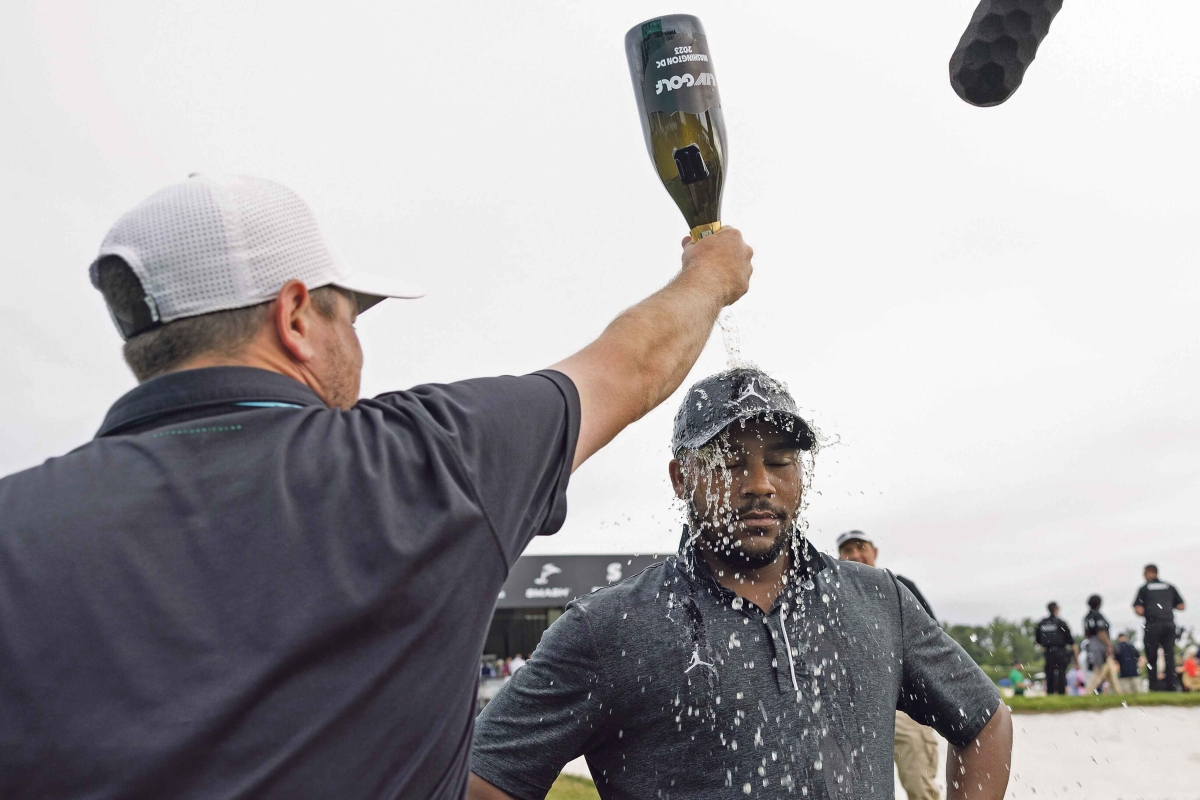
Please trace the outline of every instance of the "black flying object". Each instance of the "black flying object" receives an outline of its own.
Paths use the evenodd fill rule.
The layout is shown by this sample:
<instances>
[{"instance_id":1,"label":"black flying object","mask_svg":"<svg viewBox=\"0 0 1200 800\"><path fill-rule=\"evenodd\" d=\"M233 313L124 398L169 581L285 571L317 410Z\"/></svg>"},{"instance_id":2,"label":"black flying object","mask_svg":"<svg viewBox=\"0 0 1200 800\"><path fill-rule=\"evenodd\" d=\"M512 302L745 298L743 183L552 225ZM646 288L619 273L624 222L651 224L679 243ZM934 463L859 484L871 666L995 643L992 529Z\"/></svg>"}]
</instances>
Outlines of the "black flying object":
<instances>
[{"instance_id":1,"label":"black flying object","mask_svg":"<svg viewBox=\"0 0 1200 800\"><path fill-rule=\"evenodd\" d=\"M1006 101L1020 86L1025 72L1035 58L1038 47L1048 33L1051 22L1062 6L1062 0L981 0L949 62L950 82L956 93L966 102L983 107L998 105Z\"/></svg>"}]
</instances>

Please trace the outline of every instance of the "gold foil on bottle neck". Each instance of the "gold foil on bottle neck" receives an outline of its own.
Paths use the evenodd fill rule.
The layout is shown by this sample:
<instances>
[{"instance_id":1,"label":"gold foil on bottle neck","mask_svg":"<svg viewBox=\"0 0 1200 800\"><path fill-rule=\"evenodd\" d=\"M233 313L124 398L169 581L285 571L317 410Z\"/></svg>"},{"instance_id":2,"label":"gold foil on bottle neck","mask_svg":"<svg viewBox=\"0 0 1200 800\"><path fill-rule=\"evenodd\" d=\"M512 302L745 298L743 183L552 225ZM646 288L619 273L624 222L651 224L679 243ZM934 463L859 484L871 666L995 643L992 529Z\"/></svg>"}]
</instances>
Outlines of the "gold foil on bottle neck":
<instances>
[{"instance_id":1,"label":"gold foil on bottle neck","mask_svg":"<svg viewBox=\"0 0 1200 800\"><path fill-rule=\"evenodd\" d=\"M713 234L721 230L722 225L719 220L714 222L701 225L691 229L690 233L693 242L698 242L700 239Z\"/></svg>"}]
</instances>

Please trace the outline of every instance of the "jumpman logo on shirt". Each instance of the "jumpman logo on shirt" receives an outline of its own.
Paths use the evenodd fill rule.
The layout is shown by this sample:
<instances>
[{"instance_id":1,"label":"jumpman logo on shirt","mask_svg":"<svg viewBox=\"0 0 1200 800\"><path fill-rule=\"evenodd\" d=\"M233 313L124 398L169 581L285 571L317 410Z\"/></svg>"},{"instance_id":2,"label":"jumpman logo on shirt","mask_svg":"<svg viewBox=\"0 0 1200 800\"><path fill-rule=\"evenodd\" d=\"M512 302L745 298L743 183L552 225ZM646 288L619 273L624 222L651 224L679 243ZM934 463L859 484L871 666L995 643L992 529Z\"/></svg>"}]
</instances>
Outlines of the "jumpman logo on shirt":
<instances>
[{"instance_id":1,"label":"jumpman logo on shirt","mask_svg":"<svg viewBox=\"0 0 1200 800\"><path fill-rule=\"evenodd\" d=\"M702 661L699 653L698 644L695 647L690 664L685 670L685 674L686 674L696 667L701 666L709 668L715 675L716 671L714 665L710 663Z\"/></svg>"}]
</instances>

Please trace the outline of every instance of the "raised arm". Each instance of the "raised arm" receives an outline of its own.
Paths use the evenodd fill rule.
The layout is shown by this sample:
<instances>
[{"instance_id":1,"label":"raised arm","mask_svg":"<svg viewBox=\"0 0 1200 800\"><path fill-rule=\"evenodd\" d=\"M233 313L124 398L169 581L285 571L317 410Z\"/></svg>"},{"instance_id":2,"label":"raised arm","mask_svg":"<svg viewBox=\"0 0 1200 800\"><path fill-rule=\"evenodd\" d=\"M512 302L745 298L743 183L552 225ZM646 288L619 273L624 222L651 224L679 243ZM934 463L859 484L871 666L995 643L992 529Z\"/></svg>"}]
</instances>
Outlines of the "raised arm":
<instances>
[{"instance_id":1,"label":"raised arm","mask_svg":"<svg viewBox=\"0 0 1200 800\"><path fill-rule=\"evenodd\" d=\"M948 749L947 762L947 800L1002 800L1009 782L1013 731L1009 708L1001 702L996 711L973 742L962 747L951 744Z\"/></svg>"},{"instance_id":2,"label":"raised arm","mask_svg":"<svg viewBox=\"0 0 1200 800\"><path fill-rule=\"evenodd\" d=\"M470 779L467 796L467 800L517 800L513 796L508 794L472 773Z\"/></svg>"},{"instance_id":3,"label":"raised arm","mask_svg":"<svg viewBox=\"0 0 1200 800\"><path fill-rule=\"evenodd\" d=\"M577 468L625 428L664 401L681 384L703 349L719 312L742 296L748 290L753 252L736 229L728 227L695 243L685 239L681 272L664 288L619 315L593 343L552 367L570 377L578 390L581 409L580 428L573 466Z\"/></svg>"}]
</instances>

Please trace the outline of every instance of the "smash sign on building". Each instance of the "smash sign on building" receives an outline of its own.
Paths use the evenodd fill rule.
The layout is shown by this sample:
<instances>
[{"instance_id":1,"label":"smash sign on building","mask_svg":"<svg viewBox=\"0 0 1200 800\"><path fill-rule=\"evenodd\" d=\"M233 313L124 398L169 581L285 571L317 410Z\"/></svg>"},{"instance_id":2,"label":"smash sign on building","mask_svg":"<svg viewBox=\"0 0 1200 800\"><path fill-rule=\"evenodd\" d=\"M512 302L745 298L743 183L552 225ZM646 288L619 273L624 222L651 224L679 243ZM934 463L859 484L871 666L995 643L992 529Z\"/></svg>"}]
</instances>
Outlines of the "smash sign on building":
<instances>
[{"instance_id":1,"label":"smash sign on building","mask_svg":"<svg viewBox=\"0 0 1200 800\"><path fill-rule=\"evenodd\" d=\"M651 555L569 555L565 556L521 556L513 567L498 599L497 608L528 608L565 607L572 599L636 574L650 565L664 559Z\"/></svg>"}]
</instances>

